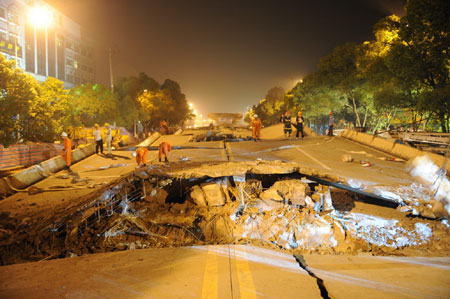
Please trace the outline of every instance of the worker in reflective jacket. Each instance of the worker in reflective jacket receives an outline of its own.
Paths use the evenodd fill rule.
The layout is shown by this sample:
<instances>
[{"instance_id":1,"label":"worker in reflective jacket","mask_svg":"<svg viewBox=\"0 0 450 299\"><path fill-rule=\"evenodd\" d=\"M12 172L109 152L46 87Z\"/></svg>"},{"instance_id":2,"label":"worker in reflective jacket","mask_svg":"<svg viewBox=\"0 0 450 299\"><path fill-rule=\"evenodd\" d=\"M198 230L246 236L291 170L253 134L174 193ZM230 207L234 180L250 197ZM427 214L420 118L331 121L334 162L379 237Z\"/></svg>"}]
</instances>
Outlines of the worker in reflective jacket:
<instances>
[{"instance_id":1,"label":"worker in reflective jacket","mask_svg":"<svg viewBox=\"0 0 450 299\"><path fill-rule=\"evenodd\" d=\"M145 166L146 166L146 158L148 153L148 149L145 147L140 147L136 149L136 151L133 155L136 157L136 161L138 165L138 167Z\"/></svg>"},{"instance_id":2,"label":"worker in reflective jacket","mask_svg":"<svg viewBox=\"0 0 450 299\"><path fill-rule=\"evenodd\" d=\"M255 141L260 138L260 132L262 125L262 123L260 117L256 114L255 114L251 123L252 127L252 136Z\"/></svg>"},{"instance_id":3,"label":"worker in reflective jacket","mask_svg":"<svg viewBox=\"0 0 450 299\"><path fill-rule=\"evenodd\" d=\"M70 167L71 165L71 150L72 144L71 146L71 141L69 138L67 133L65 132L64 132L60 135L62 136L64 140L64 144L63 159L65 160L67 167Z\"/></svg>"},{"instance_id":4,"label":"worker in reflective jacket","mask_svg":"<svg viewBox=\"0 0 450 299\"><path fill-rule=\"evenodd\" d=\"M159 161L160 163L163 155L165 158L165 162L169 162L168 159L169 152L171 151L171 146L170 144L166 142L161 142L163 143L160 143L158 148L159 150Z\"/></svg>"}]
</instances>

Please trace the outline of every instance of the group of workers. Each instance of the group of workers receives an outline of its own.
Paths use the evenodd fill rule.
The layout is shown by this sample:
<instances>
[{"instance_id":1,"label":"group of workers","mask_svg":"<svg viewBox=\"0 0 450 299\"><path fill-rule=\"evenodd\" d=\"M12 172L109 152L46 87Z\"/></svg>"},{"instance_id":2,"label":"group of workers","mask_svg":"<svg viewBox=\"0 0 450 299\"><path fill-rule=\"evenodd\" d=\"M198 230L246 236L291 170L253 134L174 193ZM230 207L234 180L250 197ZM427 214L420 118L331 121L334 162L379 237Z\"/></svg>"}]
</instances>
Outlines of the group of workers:
<instances>
[{"instance_id":1,"label":"group of workers","mask_svg":"<svg viewBox=\"0 0 450 299\"><path fill-rule=\"evenodd\" d=\"M64 147L62 155L63 158L66 163L66 167L70 167L71 165L72 144L71 140L69 136L65 131L60 135L63 139ZM147 147L138 147L133 155L135 156L138 167L146 166L147 162L147 157L148 151ZM96 154L103 153L103 139L99 124L95 124L93 134L96 146ZM161 142L158 147L159 154L158 155L160 163L163 157L165 162L169 162L168 159L169 153L172 149L170 144L167 142ZM104 126L107 130L106 135L106 139L108 154L112 156L112 130L111 126L106 122ZM166 121L162 121L160 125L161 125L161 130L163 135L169 133L168 125Z\"/></svg>"},{"instance_id":2,"label":"group of workers","mask_svg":"<svg viewBox=\"0 0 450 299\"><path fill-rule=\"evenodd\" d=\"M292 130L292 118L289 110L280 116L280 122L284 124L284 132L285 138L291 138ZM302 111L299 111L295 119L295 128L297 129L296 134L296 140L301 136L302 140L305 136L304 131L304 127L305 121L302 115ZM251 124L253 130L252 132L252 136L255 141L260 139L260 132L262 124L260 117L256 114L254 114ZM330 112L329 115L328 127L328 131L327 136L333 136L334 121L333 112Z\"/></svg>"},{"instance_id":3,"label":"group of workers","mask_svg":"<svg viewBox=\"0 0 450 299\"><path fill-rule=\"evenodd\" d=\"M292 120L290 115L290 111L285 112L280 118L280 122L284 123L284 131L285 137L290 138L292 131ZM262 124L260 117L256 114L254 114L251 124L252 128L252 136L255 141L260 139L260 132ZM296 119L295 127L297 128L296 138L298 139L301 133L302 140L304 137L304 119L302 115L302 112L298 112Z\"/></svg>"},{"instance_id":4,"label":"group of workers","mask_svg":"<svg viewBox=\"0 0 450 299\"><path fill-rule=\"evenodd\" d=\"M134 156L135 156L138 167L146 166L147 162L148 147L138 147L133 155ZM162 162L162 158L164 157L164 162L169 162L168 159L169 153L172 149L170 144L167 142L161 142L158 147L158 154L159 162Z\"/></svg>"},{"instance_id":5,"label":"group of workers","mask_svg":"<svg viewBox=\"0 0 450 299\"><path fill-rule=\"evenodd\" d=\"M290 111L285 112L280 118L280 123L281 121L284 125L284 134L286 138L291 138L292 130L292 119L290 113ZM301 111L299 111L296 117L295 122L295 126L297 130L296 135L296 139L298 139L301 133L301 137L303 140L304 136L304 122L305 122Z\"/></svg>"}]
</instances>

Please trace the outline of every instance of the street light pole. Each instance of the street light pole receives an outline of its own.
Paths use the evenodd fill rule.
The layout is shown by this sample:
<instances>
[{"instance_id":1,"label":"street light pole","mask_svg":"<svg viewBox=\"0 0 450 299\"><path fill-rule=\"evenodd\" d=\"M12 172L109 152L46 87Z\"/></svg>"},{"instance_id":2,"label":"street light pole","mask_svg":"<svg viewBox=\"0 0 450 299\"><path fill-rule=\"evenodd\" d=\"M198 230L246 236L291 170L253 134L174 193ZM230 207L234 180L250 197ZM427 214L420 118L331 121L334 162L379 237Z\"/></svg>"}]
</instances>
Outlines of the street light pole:
<instances>
[{"instance_id":1,"label":"street light pole","mask_svg":"<svg viewBox=\"0 0 450 299\"><path fill-rule=\"evenodd\" d=\"M114 93L114 84L113 75L112 58L112 50L113 49L109 48L109 59L110 75L110 81L111 93Z\"/></svg>"}]
</instances>

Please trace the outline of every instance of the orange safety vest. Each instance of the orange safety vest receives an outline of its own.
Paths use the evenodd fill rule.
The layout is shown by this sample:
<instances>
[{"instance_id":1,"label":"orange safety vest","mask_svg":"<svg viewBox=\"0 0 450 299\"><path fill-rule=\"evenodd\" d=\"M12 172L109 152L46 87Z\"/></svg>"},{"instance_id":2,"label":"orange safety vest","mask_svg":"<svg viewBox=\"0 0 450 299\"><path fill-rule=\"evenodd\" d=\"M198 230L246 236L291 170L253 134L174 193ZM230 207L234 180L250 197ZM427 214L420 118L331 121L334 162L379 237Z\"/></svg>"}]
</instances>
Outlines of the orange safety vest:
<instances>
[{"instance_id":1,"label":"orange safety vest","mask_svg":"<svg viewBox=\"0 0 450 299\"><path fill-rule=\"evenodd\" d=\"M65 161L67 166L71 166L71 140L67 137L65 137L64 140L64 151L63 158Z\"/></svg>"}]
</instances>

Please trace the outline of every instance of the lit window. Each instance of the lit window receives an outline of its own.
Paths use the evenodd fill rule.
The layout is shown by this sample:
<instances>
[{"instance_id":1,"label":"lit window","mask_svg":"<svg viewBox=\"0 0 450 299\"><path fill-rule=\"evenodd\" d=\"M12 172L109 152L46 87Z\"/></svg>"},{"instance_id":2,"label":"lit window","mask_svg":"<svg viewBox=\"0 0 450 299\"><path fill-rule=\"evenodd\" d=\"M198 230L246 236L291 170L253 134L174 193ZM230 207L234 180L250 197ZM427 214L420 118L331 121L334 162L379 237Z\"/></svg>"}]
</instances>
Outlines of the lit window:
<instances>
[{"instance_id":1,"label":"lit window","mask_svg":"<svg viewBox=\"0 0 450 299\"><path fill-rule=\"evenodd\" d=\"M77 69L78 69L78 61L74 60L74 68Z\"/></svg>"}]
</instances>

